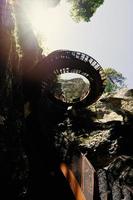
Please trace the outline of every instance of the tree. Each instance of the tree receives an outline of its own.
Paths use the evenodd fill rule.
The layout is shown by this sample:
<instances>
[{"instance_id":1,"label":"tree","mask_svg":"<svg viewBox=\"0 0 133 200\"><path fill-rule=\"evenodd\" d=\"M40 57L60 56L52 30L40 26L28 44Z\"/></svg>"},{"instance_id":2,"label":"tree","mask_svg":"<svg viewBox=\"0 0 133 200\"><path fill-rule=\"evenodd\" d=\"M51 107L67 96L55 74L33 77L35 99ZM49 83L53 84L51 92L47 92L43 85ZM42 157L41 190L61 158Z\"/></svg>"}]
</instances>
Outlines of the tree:
<instances>
[{"instance_id":1,"label":"tree","mask_svg":"<svg viewBox=\"0 0 133 200\"><path fill-rule=\"evenodd\" d=\"M116 90L121 88L126 87L126 83L125 82L126 78L124 77L122 73L119 72L112 68L105 68L104 70L107 76L107 83L105 88L105 92L109 92L116 91Z\"/></svg>"},{"instance_id":2,"label":"tree","mask_svg":"<svg viewBox=\"0 0 133 200\"><path fill-rule=\"evenodd\" d=\"M72 5L71 11L71 15L74 20L74 21L78 22L82 21L86 21L86 22L90 21L90 19L96 11L98 7L99 7L103 4L104 0L68 0Z\"/></svg>"}]
</instances>

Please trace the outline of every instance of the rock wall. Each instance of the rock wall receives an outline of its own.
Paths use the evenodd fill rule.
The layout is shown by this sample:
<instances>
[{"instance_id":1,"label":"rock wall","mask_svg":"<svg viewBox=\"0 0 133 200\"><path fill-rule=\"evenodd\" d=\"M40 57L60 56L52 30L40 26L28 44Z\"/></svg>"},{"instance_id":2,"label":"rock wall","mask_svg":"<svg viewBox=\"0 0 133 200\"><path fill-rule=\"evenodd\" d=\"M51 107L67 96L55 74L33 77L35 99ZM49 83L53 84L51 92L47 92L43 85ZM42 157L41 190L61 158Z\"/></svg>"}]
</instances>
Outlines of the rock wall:
<instances>
[{"instance_id":1,"label":"rock wall","mask_svg":"<svg viewBox=\"0 0 133 200\"><path fill-rule=\"evenodd\" d=\"M97 172L98 180L99 185L100 199L132 199L133 191L133 151L132 144L133 122L133 90L125 88L111 94L105 94L93 105L89 109L93 112L95 112L94 125L93 122L91 126L92 128L90 132L89 126L84 135L78 136L79 147L82 152L87 153L87 158L91 161Z\"/></svg>"}]
</instances>

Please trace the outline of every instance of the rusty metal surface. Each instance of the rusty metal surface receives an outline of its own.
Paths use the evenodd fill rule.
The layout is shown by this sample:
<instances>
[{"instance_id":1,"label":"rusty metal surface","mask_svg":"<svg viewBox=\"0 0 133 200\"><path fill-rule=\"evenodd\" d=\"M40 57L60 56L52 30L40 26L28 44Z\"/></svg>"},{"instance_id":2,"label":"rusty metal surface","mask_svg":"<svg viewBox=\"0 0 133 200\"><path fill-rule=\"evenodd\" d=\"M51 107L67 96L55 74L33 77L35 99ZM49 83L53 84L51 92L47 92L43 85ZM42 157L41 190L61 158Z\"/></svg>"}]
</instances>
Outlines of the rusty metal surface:
<instances>
[{"instance_id":1,"label":"rusty metal surface","mask_svg":"<svg viewBox=\"0 0 133 200\"><path fill-rule=\"evenodd\" d=\"M60 168L62 172L67 180L72 191L75 197L75 200L86 200L85 196L77 180L76 179L75 175L74 174L70 168L64 163L61 163Z\"/></svg>"},{"instance_id":2,"label":"rusty metal surface","mask_svg":"<svg viewBox=\"0 0 133 200\"><path fill-rule=\"evenodd\" d=\"M81 187L85 195L86 199L87 200L93 200L94 194L94 175L95 171L93 167L89 161L85 156L86 155L81 155L82 163L82 172Z\"/></svg>"},{"instance_id":3,"label":"rusty metal surface","mask_svg":"<svg viewBox=\"0 0 133 200\"><path fill-rule=\"evenodd\" d=\"M95 170L85 155L81 154L79 157L74 155L70 166L68 166L65 164L61 164L61 170L68 181L71 188L75 196L76 200L94 200L94 184Z\"/></svg>"}]
</instances>

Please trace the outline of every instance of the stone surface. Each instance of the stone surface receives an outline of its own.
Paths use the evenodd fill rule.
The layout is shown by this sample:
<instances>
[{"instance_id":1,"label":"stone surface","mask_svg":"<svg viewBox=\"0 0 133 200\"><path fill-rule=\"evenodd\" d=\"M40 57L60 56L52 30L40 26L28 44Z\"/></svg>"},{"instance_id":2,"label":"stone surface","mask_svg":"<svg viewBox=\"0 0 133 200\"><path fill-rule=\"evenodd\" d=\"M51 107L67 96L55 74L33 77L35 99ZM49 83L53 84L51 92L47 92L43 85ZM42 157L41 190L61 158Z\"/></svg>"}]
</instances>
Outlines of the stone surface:
<instances>
[{"instance_id":1,"label":"stone surface","mask_svg":"<svg viewBox=\"0 0 133 200\"><path fill-rule=\"evenodd\" d=\"M97 173L99 188L99 199L108 199L119 200L117 199L131 200L133 196L133 154L132 143L133 123L133 119L132 102L133 104L132 90L124 89L117 93L109 94L105 94L93 105L86 109L82 110L72 110L64 121L59 125L56 128L57 133L56 137L59 140L56 140L58 148L61 153L61 158L66 161L70 159L72 155L77 154L77 152L82 152L87 157L94 167ZM61 144L60 141L64 141Z\"/></svg>"},{"instance_id":2,"label":"stone surface","mask_svg":"<svg viewBox=\"0 0 133 200\"><path fill-rule=\"evenodd\" d=\"M128 90L129 89L125 88L123 89L122 89L117 92L110 94L106 94L102 95L100 99L94 105L93 104L91 109L95 111L97 115L96 121L106 122L114 120L122 121L125 120L125 121L132 120L133 116L133 100L132 89Z\"/></svg>"}]
</instances>

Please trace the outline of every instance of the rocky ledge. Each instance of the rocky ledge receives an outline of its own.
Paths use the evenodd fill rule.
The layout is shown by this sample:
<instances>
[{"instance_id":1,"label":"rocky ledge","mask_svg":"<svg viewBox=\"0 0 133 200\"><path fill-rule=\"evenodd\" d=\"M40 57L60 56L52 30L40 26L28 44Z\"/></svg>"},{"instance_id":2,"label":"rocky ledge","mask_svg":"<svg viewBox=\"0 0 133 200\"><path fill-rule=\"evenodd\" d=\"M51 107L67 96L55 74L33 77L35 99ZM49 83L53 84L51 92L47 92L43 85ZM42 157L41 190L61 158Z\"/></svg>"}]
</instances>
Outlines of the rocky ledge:
<instances>
[{"instance_id":1,"label":"rocky ledge","mask_svg":"<svg viewBox=\"0 0 133 200\"><path fill-rule=\"evenodd\" d=\"M94 104L87 111L91 113L87 115L93 120L84 116L84 121L81 115L80 117L82 118L79 122L83 121L84 125L88 119L88 126L81 126L81 131L76 138L76 141L81 152L86 153L87 158L90 160L96 170L98 179L100 196L100 199L109 199L118 200L120 199L129 200L133 198L133 156L132 140L133 128L133 89L128 89L126 88L110 94L105 94Z\"/></svg>"}]
</instances>

